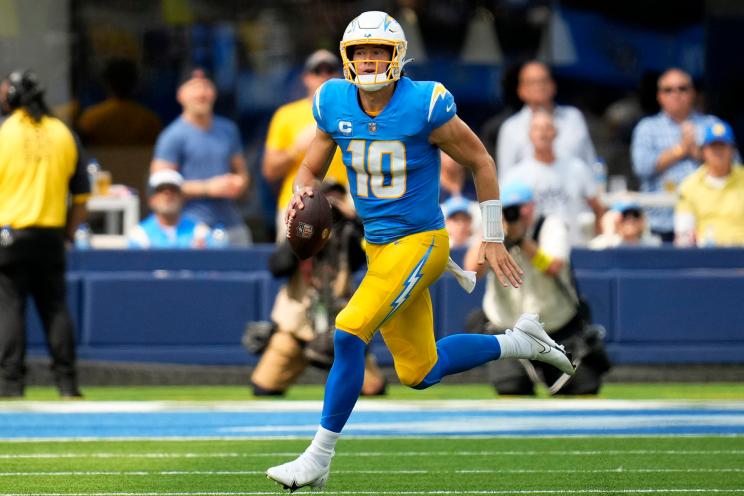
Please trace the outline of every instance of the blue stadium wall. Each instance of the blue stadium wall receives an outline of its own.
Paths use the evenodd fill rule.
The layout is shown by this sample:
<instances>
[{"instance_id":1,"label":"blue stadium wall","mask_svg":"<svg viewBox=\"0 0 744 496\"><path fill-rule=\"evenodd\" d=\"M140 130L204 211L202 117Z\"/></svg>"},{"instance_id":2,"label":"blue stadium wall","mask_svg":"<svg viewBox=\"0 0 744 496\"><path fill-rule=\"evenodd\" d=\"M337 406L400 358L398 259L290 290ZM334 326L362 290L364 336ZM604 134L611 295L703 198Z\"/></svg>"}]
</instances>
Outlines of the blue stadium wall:
<instances>
[{"instance_id":1,"label":"blue stadium wall","mask_svg":"<svg viewBox=\"0 0 744 496\"><path fill-rule=\"evenodd\" d=\"M247 321L268 319L275 295L282 281L273 279L265 267L273 246L267 245L248 250L194 251L71 251L68 269L68 300L76 325L78 349L80 359L191 364L253 364L257 360L239 345ZM604 251L574 250L572 260L580 292L589 301L595 321L607 328L606 343L615 363L744 363L744 249L686 249L660 248L656 249L620 249ZM483 280L470 296L447 274L431 288L435 313L435 328L438 338L453 332L462 332L468 314L480 305L484 289ZM29 308L29 351L34 355L46 354L40 323L32 304ZM391 364L391 358L378 335L372 347L382 364ZM454 258L462 258L462 252L453 254Z\"/></svg>"}]
</instances>

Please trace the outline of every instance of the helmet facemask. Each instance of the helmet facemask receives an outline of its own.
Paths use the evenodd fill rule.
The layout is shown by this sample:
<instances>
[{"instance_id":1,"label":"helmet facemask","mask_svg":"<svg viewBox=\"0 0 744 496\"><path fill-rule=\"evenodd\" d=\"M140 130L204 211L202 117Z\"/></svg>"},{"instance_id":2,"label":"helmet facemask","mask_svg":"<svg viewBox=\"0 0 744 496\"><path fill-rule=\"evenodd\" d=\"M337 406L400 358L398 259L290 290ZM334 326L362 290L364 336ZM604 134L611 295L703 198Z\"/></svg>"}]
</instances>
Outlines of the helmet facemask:
<instances>
[{"instance_id":1,"label":"helmet facemask","mask_svg":"<svg viewBox=\"0 0 744 496\"><path fill-rule=\"evenodd\" d=\"M343 64L344 77L360 89L366 91L377 91L400 78L403 67L407 61L403 60L406 49L406 41L392 42L388 40L374 39L367 39L363 40L352 40L341 43L341 53ZM382 46L389 50L391 54L389 60L379 60L365 59L353 60L353 50L359 45ZM364 74L360 66L365 63L375 63L375 73Z\"/></svg>"}]
</instances>

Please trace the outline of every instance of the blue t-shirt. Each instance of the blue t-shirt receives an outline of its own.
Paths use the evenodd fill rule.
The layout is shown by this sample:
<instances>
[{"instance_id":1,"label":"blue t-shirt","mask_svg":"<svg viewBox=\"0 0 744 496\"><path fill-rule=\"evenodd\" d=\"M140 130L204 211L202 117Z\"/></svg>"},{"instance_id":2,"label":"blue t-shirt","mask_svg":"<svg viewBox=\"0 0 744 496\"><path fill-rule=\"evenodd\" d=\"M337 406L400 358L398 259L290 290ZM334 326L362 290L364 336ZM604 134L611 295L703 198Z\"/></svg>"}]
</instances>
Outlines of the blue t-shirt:
<instances>
[{"instance_id":1,"label":"blue t-shirt","mask_svg":"<svg viewBox=\"0 0 744 496\"><path fill-rule=\"evenodd\" d=\"M444 219L438 202L439 196L440 157L438 148L429 142L429 134L456 115L456 107L453 97L440 82L417 82L403 76L398 82L390 102L377 117L371 117L363 111L358 100L356 86L343 79L328 80L316 93L313 103L313 113L319 128L330 135L340 148L348 174L350 187L357 211L364 224L366 241L376 244L387 244L408 235L444 227Z\"/></svg>"},{"instance_id":2,"label":"blue t-shirt","mask_svg":"<svg viewBox=\"0 0 744 496\"><path fill-rule=\"evenodd\" d=\"M206 247L212 245L211 235L208 227L189 218L182 216L177 225L172 228L164 228L158 221L156 216L152 214L137 225L129 235L129 248L189 248Z\"/></svg>"},{"instance_id":3,"label":"blue t-shirt","mask_svg":"<svg viewBox=\"0 0 744 496\"><path fill-rule=\"evenodd\" d=\"M232 157L242 153L242 148L239 131L236 125L229 120L215 115L209 130L202 130L180 117L173 122L160 134L155 149L154 157L177 165L179 171L185 180L201 180L232 172L230 165ZM186 202L183 213L210 226L221 224L230 227L243 223L242 218L233 200L212 198L198 198Z\"/></svg>"}]
</instances>

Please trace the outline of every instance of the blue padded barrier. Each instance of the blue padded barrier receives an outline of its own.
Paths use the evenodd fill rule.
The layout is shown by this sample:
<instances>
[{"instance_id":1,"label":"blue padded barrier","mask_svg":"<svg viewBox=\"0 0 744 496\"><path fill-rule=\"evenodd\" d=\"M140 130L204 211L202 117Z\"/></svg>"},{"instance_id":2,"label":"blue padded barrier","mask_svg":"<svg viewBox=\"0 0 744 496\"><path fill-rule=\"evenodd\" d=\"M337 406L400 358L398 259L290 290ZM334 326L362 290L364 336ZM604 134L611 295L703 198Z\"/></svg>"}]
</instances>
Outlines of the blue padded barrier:
<instances>
[{"instance_id":1,"label":"blue padded barrier","mask_svg":"<svg viewBox=\"0 0 744 496\"><path fill-rule=\"evenodd\" d=\"M618 341L625 344L640 343L663 343L673 346L698 343L701 347L711 343L744 342L744 270L703 269L670 273L666 271L617 271L617 283L616 308L624 310L617 315Z\"/></svg>"},{"instance_id":2,"label":"blue padded barrier","mask_svg":"<svg viewBox=\"0 0 744 496\"><path fill-rule=\"evenodd\" d=\"M190 250L168 250L164 249L144 250L72 250L68 256L68 266L70 271L92 272L172 270L233 271L265 271L268 267L268 259L275 248L274 244L260 244L248 249Z\"/></svg>"},{"instance_id":3,"label":"blue padded barrier","mask_svg":"<svg viewBox=\"0 0 744 496\"><path fill-rule=\"evenodd\" d=\"M275 295L283 280L274 280L265 269L273 244L245 250L171 251L82 251L69 254L68 298L79 335L79 356L90 359L212 364L240 364L256 362L239 344L246 321L268 319ZM659 249L573 250L572 259L579 290L590 305L595 321L606 327L608 348L616 363L744 363L744 249L677 249L664 247ZM448 273L430 288L435 317L434 324L437 338L463 330L468 314L481 305L485 284L480 280L474 294L467 295ZM29 343L32 353L45 352L38 318L29 310ZM371 348L383 365L393 363L380 337L375 336ZM455 250L452 255L458 258L463 254Z\"/></svg>"}]
</instances>

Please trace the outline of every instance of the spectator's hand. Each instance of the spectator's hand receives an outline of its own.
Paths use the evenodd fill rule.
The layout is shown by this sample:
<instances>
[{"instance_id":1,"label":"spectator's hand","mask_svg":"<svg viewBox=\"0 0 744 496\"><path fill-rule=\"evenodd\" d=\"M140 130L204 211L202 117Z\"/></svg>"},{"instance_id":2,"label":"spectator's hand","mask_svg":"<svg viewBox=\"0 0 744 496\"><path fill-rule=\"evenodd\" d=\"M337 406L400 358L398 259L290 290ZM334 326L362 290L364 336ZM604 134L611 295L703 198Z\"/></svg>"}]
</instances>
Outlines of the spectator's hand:
<instances>
[{"instance_id":1,"label":"spectator's hand","mask_svg":"<svg viewBox=\"0 0 744 496\"><path fill-rule=\"evenodd\" d=\"M289 237L289 224L291 220L296 214L296 210L302 210L304 206L302 199L303 196L314 196L314 192L312 188L308 186L306 186L295 192L289 203L285 216L285 223L287 233L287 237Z\"/></svg>"},{"instance_id":2,"label":"spectator's hand","mask_svg":"<svg viewBox=\"0 0 744 496\"><path fill-rule=\"evenodd\" d=\"M524 273L522 269L512 258L506 249L503 243L489 242L482 242L479 251L478 264L483 264L487 259L499 282L504 287L508 287L509 282L514 288L518 288L523 282L520 276Z\"/></svg>"},{"instance_id":3,"label":"spectator's hand","mask_svg":"<svg viewBox=\"0 0 744 496\"><path fill-rule=\"evenodd\" d=\"M245 185L245 181L241 176L231 173L219 175L209 179L206 186L207 196L219 198L226 198L235 199L241 194Z\"/></svg>"},{"instance_id":4,"label":"spectator's hand","mask_svg":"<svg viewBox=\"0 0 744 496\"><path fill-rule=\"evenodd\" d=\"M697 152L696 133L696 129L694 124L690 121L686 121L681 124L682 139L680 143L684 150L687 156L696 156Z\"/></svg>"}]
</instances>

